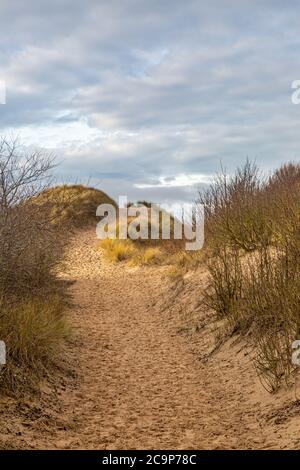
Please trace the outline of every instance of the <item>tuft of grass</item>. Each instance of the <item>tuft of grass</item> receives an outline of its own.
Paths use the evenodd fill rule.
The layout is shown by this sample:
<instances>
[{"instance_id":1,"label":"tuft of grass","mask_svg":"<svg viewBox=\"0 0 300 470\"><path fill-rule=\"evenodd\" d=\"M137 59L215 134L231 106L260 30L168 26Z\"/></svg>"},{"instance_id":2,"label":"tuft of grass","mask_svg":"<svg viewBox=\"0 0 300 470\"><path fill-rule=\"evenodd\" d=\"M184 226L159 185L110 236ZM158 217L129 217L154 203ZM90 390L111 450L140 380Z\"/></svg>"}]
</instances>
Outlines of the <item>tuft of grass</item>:
<instances>
[{"instance_id":1,"label":"tuft of grass","mask_svg":"<svg viewBox=\"0 0 300 470\"><path fill-rule=\"evenodd\" d=\"M71 333L64 314L65 306L65 301L60 293L52 293L49 298L41 297L30 297L26 299L9 302L4 298L0 299L0 339L5 341L7 352L7 365L3 367L0 373L0 379L3 389L14 390L32 382L41 375L59 362L62 349L63 342Z\"/></svg>"},{"instance_id":2,"label":"tuft of grass","mask_svg":"<svg viewBox=\"0 0 300 470\"><path fill-rule=\"evenodd\" d=\"M149 247L144 251L142 260L142 264L148 265L149 264L158 264L162 259L162 252L160 248L156 247Z\"/></svg>"},{"instance_id":3,"label":"tuft of grass","mask_svg":"<svg viewBox=\"0 0 300 470\"><path fill-rule=\"evenodd\" d=\"M197 268L202 262L203 261L203 257L202 252L198 251L199 250L191 251L185 251L181 249L173 254L170 260L171 264L173 264L178 267L186 271Z\"/></svg>"},{"instance_id":4,"label":"tuft of grass","mask_svg":"<svg viewBox=\"0 0 300 470\"><path fill-rule=\"evenodd\" d=\"M137 251L130 240L121 240L111 239L107 238L99 242L98 247L104 249L105 253L107 259L113 262L120 262L131 259L135 255Z\"/></svg>"},{"instance_id":5,"label":"tuft of grass","mask_svg":"<svg viewBox=\"0 0 300 470\"><path fill-rule=\"evenodd\" d=\"M162 264L162 263L164 259L164 255L159 247L149 247L144 249L142 248L136 249L134 255L130 261L131 266L132 265L140 265L144 266L151 265L157 265Z\"/></svg>"},{"instance_id":6,"label":"tuft of grass","mask_svg":"<svg viewBox=\"0 0 300 470\"><path fill-rule=\"evenodd\" d=\"M170 265L166 273L168 278L176 284L180 281L181 283L183 280L183 278L185 273L182 267L174 265Z\"/></svg>"}]
</instances>

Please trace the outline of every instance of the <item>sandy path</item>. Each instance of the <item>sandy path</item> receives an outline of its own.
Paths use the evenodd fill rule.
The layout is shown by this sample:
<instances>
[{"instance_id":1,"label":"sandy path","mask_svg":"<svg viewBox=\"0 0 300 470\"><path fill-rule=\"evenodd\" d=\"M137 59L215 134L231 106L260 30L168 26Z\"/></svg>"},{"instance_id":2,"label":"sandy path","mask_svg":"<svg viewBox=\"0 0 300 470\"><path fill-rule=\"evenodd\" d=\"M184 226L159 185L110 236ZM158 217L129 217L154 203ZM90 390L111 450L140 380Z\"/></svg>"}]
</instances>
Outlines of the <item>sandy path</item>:
<instances>
[{"instance_id":1,"label":"sandy path","mask_svg":"<svg viewBox=\"0 0 300 470\"><path fill-rule=\"evenodd\" d=\"M208 425L219 433L220 421L217 413L212 416L198 361L188 352L182 339L167 328L162 316L152 305L161 281L159 273L152 269L136 270L117 265L107 265L99 254L93 250L93 233L82 233L71 248L67 266L67 278L77 280L71 289L76 307L72 315L73 325L82 342L79 360L79 366L83 373L83 385L71 395L67 391L62 398L65 403L63 411L65 417L71 413L73 433L68 432L67 439L64 432L52 439L53 447L108 448L202 448L208 446Z\"/></svg>"},{"instance_id":2,"label":"sandy path","mask_svg":"<svg viewBox=\"0 0 300 470\"><path fill-rule=\"evenodd\" d=\"M221 377L209 377L210 371L200 364L195 355L189 350L185 339L176 334L161 310L154 307L156 297L161 295L161 272L157 269L130 269L120 265L107 264L100 253L92 249L95 242L93 232L83 232L78 235L70 248L65 276L76 281L71 288L75 307L71 313L73 326L80 340L77 352L82 383L79 387L61 394L61 412L64 417L65 426L48 437L45 445L53 448L155 448L160 449L241 447L244 443L242 436L245 432L249 443L249 429L244 426L241 414L236 415L236 404L230 395L225 403L220 386ZM241 395L236 393L234 399L240 401Z\"/></svg>"},{"instance_id":3,"label":"sandy path","mask_svg":"<svg viewBox=\"0 0 300 470\"><path fill-rule=\"evenodd\" d=\"M300 444L299 414L300 403L284 393L276 398L264 393L241 344L228 341L217 353L205 358L212 345L211 317L199 301L203 284L201 273L189 278L186 288L178 291L164 278L164 268L129 268L121 264L109 264L104 261L102 253L94 249L96 241L93 230L77 233L69 249L62 277L73 282L69 289L73 302L69 315L75 336L68 348L70 364L76 365L76 377L71 371L68 378L64 370L49 383L42 384L39 398L17 401L11 399L2 402L2 421L7 423L0 433L2 447L68 449L124 449L137 448L156 449L263 448L282 447L297 448Z\"/></svg>"}]
</instances>

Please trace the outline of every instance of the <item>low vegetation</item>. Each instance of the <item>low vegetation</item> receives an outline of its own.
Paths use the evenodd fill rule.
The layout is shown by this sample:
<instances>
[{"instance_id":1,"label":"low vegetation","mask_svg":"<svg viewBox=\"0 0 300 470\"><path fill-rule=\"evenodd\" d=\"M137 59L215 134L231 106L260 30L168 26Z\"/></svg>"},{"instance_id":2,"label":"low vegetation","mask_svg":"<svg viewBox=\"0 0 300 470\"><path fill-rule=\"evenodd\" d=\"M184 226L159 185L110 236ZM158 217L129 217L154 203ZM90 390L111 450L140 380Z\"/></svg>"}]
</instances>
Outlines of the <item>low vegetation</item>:
<instances>
[{"instance_id":1,"label":"low vegetation","mask_svg":"<svg viewBox=\"0 0 300 470\"><path fill-rule=\"evenodd\" d=\"M102 191L97 189L88 187L81 185L62 185L48 188L41 192L34 198L34 202L38 205L43 207L45 211L49 214L55 224L59 224L65 227L77 228L84 227L96 223L96 210L99 205L104 204L110 204L116 207L115 201Z\"/></svg>"},{"instance_id":2,"label":"low vegetation","mask_svg":"<svg viewBox=\"0 0 300 470\"><path fill-rule=\"evenodd\" d=\"M232 332L248 333L255 352L255 366L264 385L270 391L276 390L284 380L287 384L293 368L291 361L293 340L300 339L300 165L292 163L284 165L269 178L263 178L256 166L247 161L244 167L239 169L233 177L219 176L205 193L200 195L200 202L205 204L206 211L207 243L206 250L211 282L206 294L206 303L214 309L218 318L226 320Z\"/></svg>"},{"instance_id":3,"label":"low vegetation","mask_svg":"<svg viewBox=\"0 0 300 470\"><path fill-rule=\"evenodd\" d=\"M62 350L63 340L67 339L70 333L70 329L65 318L66 303L62 292L50 288L49 297L30 295L21 299L11 299L7 300L1 299L0 304L1 319L0 324L0 337L5 341L7 350L7 363L1 374L1 387L2 391L17 393L22 392L28 388L35 387L38 379L47 374L53 369L57 367L62 359Z\"/></svg>"},{"instance_id":4,"label":"low vegetation","mask_svg":"<svg viewBox=\"0 0 300 470\"><path fill-rule=\"evenodd\" d=\"M96 222L96 207L102 203L115 203L106 194L99 190L78 185L52 187L51 171L54 165L53 159L44 152L37 151L29 152L15 140L2 138L0 142L0 340L5 341L7 353L7 365L0 369L1 390L16 393L36 384L38 378L47 373L61 362L61 353L65 339L69 336L70 330L65 317L67 302L63 284L57 277L57 269L61 261L71 230Z\"/></svg>"},{"instance_id":5,"label":"low vegetation","mask_svg":"<svg viewBox=\"0 0 300 470\"><path fill-rule=\"evenodd\" d=\"M156 230L158 235L157 239L151 239L151 233L153 226L150 221L150 215L149 217L147 238L142 238L132 239L130 225L134 221L133 217L127 217L125 231L127 234L127 239L119 239L120 227L125 224L121 220L117 223L115 236L99 241L98 247L103 249L108 260L115 262L127 262L129 266L169 265L175 267L182 272L197 266L199 259L199 253L195 252L187 252L184 248L185 240L179 240L174 238L174 220L171 216L170 229L170 239L164 239L162 235L163 229L164 219L162 215L163 211L161 211L159 221ZM152 204L145 201L139 201L136 206L142 205L149 209ZM138 232L140 227L136 226ZM130 203L131 207L135 204Z\"/></svg>"},{"instance_id":6,"label":"low vegetation","mask_svg":"<svg viewBox=\"0 0 300 470\"><path fill-rule=\"evenodd\" d=\"M45 190L51 181L50 175L53 164L52 158L41 152L28 152L14 140L1 139L0 144L0 339L5 342L7 351L7 365L1 369L0 378L3 390L16 391L19 384L33 383L38 374L52 363L68 330L63 312L65 304L64 296L55 275L55 269L62 256L65 240L65 236L59 224L53 225L51 214L32 202L37 195Z\"/></svg>"},{"instance_id":7,"label":"low vegetation","mask_svg":"<svg viewBox=\"0 0 300 470\"><path fill-rule=\"evenodd\" d=\"M292 356L292 343L300 337L300 164L292 163L284 165L268 177L263 176L256 165L248 161L231 177L223 173L215 178L207 190L199 195L199 202L205 206L205 229L206 245L203 251L184 251L185 240L176 240L173 234L175 219L171 219L171 239L165 240L163 236L163 218L158 219L157 240L150 239L153 226L148 222L148 238L133 240L130 233L132 218L126 219L126 229L129 236L126 240L118 238L122 220L117 227L116 236L97 242L109 261L126 263L130 266L170 266L170 272L175 278L205 262L210 274L210 282L205 294L205 303L215 311L217 319L226 323L225 331L231 334L238 333L247 337L253 347L255 367L264 386L270 391L275 391L284 382L288 384L293 371ZM17 391L21 383L30 385L57 363L64 342L70 332L65 316L66 300L64 290L57 276L57 268L61 262L70 231L96 223L96 209L101 204L117 204L102 191L80 185L51 186L52 157L42 152L28 152L15 141L0 139L0 339L6 343L8 364L0 370L1 390ZM149 211L150 204L144 201L136 204L136 208L142 205Z\"/></svg>"}]
</instances>

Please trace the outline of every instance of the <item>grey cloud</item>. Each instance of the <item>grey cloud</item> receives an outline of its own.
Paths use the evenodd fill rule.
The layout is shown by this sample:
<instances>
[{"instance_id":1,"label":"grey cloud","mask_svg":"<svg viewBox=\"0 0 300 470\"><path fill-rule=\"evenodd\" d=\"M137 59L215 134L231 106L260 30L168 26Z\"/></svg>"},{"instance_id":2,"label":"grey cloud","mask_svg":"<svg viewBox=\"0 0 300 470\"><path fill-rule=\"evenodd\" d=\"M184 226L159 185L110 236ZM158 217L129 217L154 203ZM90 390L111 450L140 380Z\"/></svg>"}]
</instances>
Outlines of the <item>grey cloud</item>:
<instances>
[{"instance_id":1,"label":"grey cloud","mask_svg":"<svg viewBox=\"0 0 300 470\"><path fill-rule=\"evenodd\" d=\"M107 188L111 185L114 194L122 190L140 198L190 198L195 189L176 188L136 189L135 183L154 183L162 176L167 180L182 174L210 174L218 169L220 160L231 170L248 156L256 159L267 170L286 160L299 158L299 132L300 108L291 104L291 82L299 77L299 52L298 22L300 7L298 2L292 1L283 8L281 2L235 1L173 1L119 0L104 1L54 0L47 2L30 0L26 2L2 0L0 23L1 39L0 76L7 80L7 105L0 108L0 132L13 128L33 135L31 141L43 146L40 135L60 135L53 149L62 163L59 169L62 178L93 178ZM84 122L86 126L79 136L75 124Z\"/></svg>"}]
</instances>

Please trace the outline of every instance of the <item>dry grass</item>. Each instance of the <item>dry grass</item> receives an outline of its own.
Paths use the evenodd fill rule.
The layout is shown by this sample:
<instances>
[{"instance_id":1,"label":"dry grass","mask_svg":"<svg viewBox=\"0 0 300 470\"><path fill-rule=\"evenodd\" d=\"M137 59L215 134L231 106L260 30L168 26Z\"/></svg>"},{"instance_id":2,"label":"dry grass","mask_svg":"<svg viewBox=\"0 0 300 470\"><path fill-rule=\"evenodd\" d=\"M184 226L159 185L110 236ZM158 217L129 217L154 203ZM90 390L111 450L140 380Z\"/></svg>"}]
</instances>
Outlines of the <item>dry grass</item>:
<instances>
[{"instance_id":1,"label":"dry grass","mask_svg":"<svg viewBox=\"0 0 300 470\"><path fill-rule=\"evenodd\" d=\"M120 262L127 261L130 266L161 264L159 263L163 261L161 251L158 247L154 248L152 247L138 246L130 240L125 240L111 239L107 238L98 242L98 248L103 249L106 257L109 261L114 262Z\"/></svg>"},{"instance_id":2,"label":"dry grass","mask_svg":"<svg viewBox=\"0 0 300 470\"><path fill-rule=\"evenodd\" d=\"M116 208L116 202L112 199L104 192L94 188L86 187L82 185L62 185L55 187L49 188L39 194L33 199L34 203L44 207L51 216L53 220L56 224L63 224L65 228L68 226L77 228L89 225L89 224L96 223L96 210L99 205L104 204L111 204Z\"/></svg>"},{"instance_id":3,"label":"dry grass","mask_svg":"<svg viewBox=\"0 0 300 470\"><path fill-rule=\"evenodd\" d=\"M105 255L108 260L114 262L120 262L131 259L135 254L137 250L135 248L130 240L116 240L107 238L98 242L98 247L104 249Z\"/></svg>"},{"instance_id":4,"label":"dry grass","mask_svg":"<svg viewBox=\"0 0 300 470\"><path fill-rule=\"evenodd\" d=\"M61 360L61 356L63 341L69 336L70 330L64 316L65 302L61 293L52 293L49 298L32 296L27 299L11 301L0 300L0 339L6 342L7 354L7 364L1 371L0 378L3 390L11 390L15 392L21 388L23 392L26 385L32 385L42 375Z\"/></svg>"},{"instance_id":5,"label":"dry grass","mask_svg":"<svg viewBox=\"0 0 300 470\"><path fill-rule=\"evenodd\" d=\"M211 276L210 286L206 293L206 301L214 310L219 318L226 319L232 331L243 333L251 332L252 345L255 351L255 366L264 385L269 391L277 390L283 379L287 382L293 369L291 362L292 342L296 339L300 339L300 322L299 317L300 293L300 165L288 164L277 170L271 178L262 180L256 167L247 162L244 168L238 170L235 176L229 179L223 175L216 180L202 200L213 201L213 205L207 209L208 227L208 265Z\"/></svg>"},{"instance_id":6,"label":"dry grass","mask_svg":"<svg viewBox=\"0 0 300 470\"><path fill-rule=\"evenodd\" d=\"M150 243L148 244L145 240L141 243L138 241L133 241L129 239L125 240L107 238L98 242L97 246L104 250L106 258L110 261L115 262L122 262L126 261L131 266L171 265L176 266L183 271L196 268L201 261L201 255L197 252L188 253L182 250L181 245L178 246L170 241L158 241L154 244Z\"/></svg>"},{"instance_id":7,"label":"dry grass","mask_svg":"<svg viewBox=\"0 0 300 470\"><path fill-rule=\"evenodd\" d=\"M164 265L177 265L184 269L195 268L200 263L200 257L198 252L187 252L183 249L185 240L174 239L174 220L171 216L170 225L170 239L163 239L163 232L166 228L165 223L167 223L165 217L166 213L162 210L156 220L151 220L150 213L148 212L146 231L147 238L140 237L136 239L132 236L135 232L140 230L140 224L136 222L134 217L130 216L125 220L119 220L116 225L116 238L111 237L99 242L98 246L105 250L107 259L114 262L123 261L127 261L131 266ZM153 239L151 235L153 229L157 234L157 239ZM150 203L143 201L141 204L149 209ZM125 240L119 238L121 232L128 238Z\"/></svg>"},{"instance_id":8,"label":"dry grass","mask_svg":"<svg viewBox=\"0 0 300 470\"><path fill-rule=\"evenodd\" d=\"M203 263L203 252L199 250L191 251L186 251L181 249L177 251L170 257L170 263L185 271L187 271L192 269L196 269L199 265Z\"/></svg>"},{"instance_id":9,"label":"dry grass","mask_svg":"<svg viewBox=\"0 0 300 470\"><path fill-rule=\"evenodd\" d=\"M137 265L145 266L154 265L159 265L163 263L164 261L164 255L160 248L158 247L149 247L147 248L141 249L136 249L134 253L134 255L130 260L130 265L134 266Z\"/></svg>"}]
</instances>

